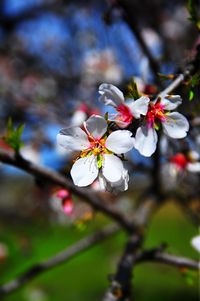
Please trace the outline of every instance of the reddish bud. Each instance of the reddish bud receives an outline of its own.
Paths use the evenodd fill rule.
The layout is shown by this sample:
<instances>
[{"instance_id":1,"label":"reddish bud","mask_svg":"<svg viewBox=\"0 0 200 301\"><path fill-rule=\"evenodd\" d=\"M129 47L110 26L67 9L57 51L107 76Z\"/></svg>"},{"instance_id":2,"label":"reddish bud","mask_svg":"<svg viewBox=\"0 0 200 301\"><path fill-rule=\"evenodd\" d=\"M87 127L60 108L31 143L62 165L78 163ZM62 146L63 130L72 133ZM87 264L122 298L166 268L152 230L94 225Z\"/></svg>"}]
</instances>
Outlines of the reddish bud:
<instances>
[{"instance_id":1,"label":"reddish bud","mask_svg":"<svg viewBox=\"0 0 200 301\"><path fill-rule=\"evenodd\" d=\"M70 215L72 212L74 208L74 204L71 198L65 198L67 199L63 199L62 203L62 207L64 212L66 215Z\"/></svg>"},{"instance_id":2,"label":"reddish bud","mask_svg":"<svg viewBox=\"0 0 200 301\"><path fill-rule=\"evenodd\" d=\"M70 192L66 189L60 189L56 194L57 197L61 199L69 198L70 196Z\"/></svg>"},{"instance_id":3,"label":"reddish bud","mask_svg":"<svg viewBox=\"0 0 200 301\"><path fill-rule=\"evenodd\" d=\"M177 167L177 168L181 169L185 169L188 163L188 161L185 155L181 153L177 153L177 154L173 156L170 158L170 162L174 163Z\"/></svg>"}]
</instances>

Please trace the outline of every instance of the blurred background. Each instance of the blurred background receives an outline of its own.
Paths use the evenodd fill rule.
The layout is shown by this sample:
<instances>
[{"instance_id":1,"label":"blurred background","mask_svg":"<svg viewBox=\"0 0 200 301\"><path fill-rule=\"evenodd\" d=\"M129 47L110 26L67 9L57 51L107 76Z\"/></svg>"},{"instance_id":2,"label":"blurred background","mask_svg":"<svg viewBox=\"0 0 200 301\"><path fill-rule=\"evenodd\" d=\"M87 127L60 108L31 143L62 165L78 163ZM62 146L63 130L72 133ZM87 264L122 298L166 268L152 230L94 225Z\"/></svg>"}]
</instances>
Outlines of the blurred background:
<instances>
[{"instance_id":1,"label":"blurred background","mask_svg":"<svg viewBox=\"0 0 200 301\"><path fill-rule=\"evenodd\" d=\"M2 0L0 15L0 137L5 136L8 117L12 118L14 126L24 123L22 155L33 162L61 171L68 176L72 160L72 156L56 146L56 135L61 128L71 125L79 125L92 114L103 114L110 109L102 106L98 100L98 86L103 82L111 83L124 90L134 77L139 89L143 93L153 94L158 91L155 81L155 74L152 70L138 37L137 30L154 59L159 65L159 72L163 74L177 74L185 64L193 58L198 39L198 33L188 18L187 1L137 1L127 1L137 26L135 34L124 19L124 10L113 0L73 0ZM0 285L13 278L33 264L45 259L110 222L103 215L96 213L89 207L73 196L66 206L62 206L61 201L57 195L58 187L45 186L38 180L14 168L0 164ZM199 213L199 173L183 170L174 158L177 153L186 152L186 145L170 141L163 137L161 141L162 162L161 171L163 188L170 196L167 203L157 212L149 228L145 245L150 248L165 242L168 246L167 250L176 254L197 259L199 254L190 246L190 239L198 233ZM70 262L45 273L14 293L5 297L6 301L79 301L100 300L108 284L108 274L114 273L127 236L121 233L75 258ZM153 300L198 300L198 277L197 273L154 264L139 264L134 274L135 299L140 301ZM152 158L145 159L134 150L129 154L130 186L129 190L118 197L102 193L104 199L126 213L138 206L139 197L152 181L152 174L148 172L152 165ZM199 89L195 87L196 95L192 102L188 102L189 91L186 86L182 92L186 100L181 109L186 115L199 116ZM200 144L199 127L193 126L187 141L187 150L199 162ZM175 202L170 191L176 191L182 196L182 202ZM12 151L1 138L0 149Z\"/></svg>"}]
</instances>

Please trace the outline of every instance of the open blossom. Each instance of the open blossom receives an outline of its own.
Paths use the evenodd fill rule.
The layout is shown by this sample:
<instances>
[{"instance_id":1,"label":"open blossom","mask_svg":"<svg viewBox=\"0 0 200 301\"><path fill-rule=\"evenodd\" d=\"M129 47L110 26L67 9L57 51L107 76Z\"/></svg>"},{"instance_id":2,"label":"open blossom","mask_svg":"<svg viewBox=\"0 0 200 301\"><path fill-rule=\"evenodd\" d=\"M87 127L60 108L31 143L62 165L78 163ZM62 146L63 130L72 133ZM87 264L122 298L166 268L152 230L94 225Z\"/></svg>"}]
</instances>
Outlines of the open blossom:
<instances>
[{"instance_id":1,"label":"open blossom","mask_svg":"<svg viewBox=\"0 0 200 301\"><path fill-rule=\"evenodd\" d=\"M137 119L141 117L141 115L146 115L148 108L148 104L150 100L147 96L143 96L136 100L130 99L125 102L125 99L123 93L115 86L111 84L104 83L102 84L101 84L99 88L99 92L101 95L99 99L99 100L107 105L113 106L116 110L118 112L115 117L115 120L119 126L123 128L129 126L127 125L131 124L134 119Z\"/></svg>"},{"instance_id":2,"label":"open blossom","mask_svg":"<svg viewBox=\"0 0 200 301\"><path fill-rule=\"evenodd\" d=\"M148 111L145 118L145 124L138 128L136 132L135 141L135 148L144 156L151 156L155 152L158 138L156 131L160 124L162 124L164 133L169 137L178 139L183 138L186 136L189 129L189 124L186 118L181 114L177 112L169 112L175 109L180 105L182 101L180 95L167 95L164 97L160 97L155 101L149 103Z\"/></svg>"},{"instance_id":3,"label":"open blossom","mask_svg":"<svg viewBox=\"0 0 200 301\"><path fill-rule=\"evenodd\" d=\"M71 170L71 174L74 184L81 187L87 186L93 183L95 179L99 178L104 187L110 186L119 190L126 190L128 185L128 178L126 169L124 167L122 160L117 156L125 153L132 149L134 144L134 139L131 132L126 130L120 130L113 132L109 135L107 135L107 122L103 117L96 115L92 115L84 124L84 130L78 127L71 127L61 130L57 136L57 143L68 149L81 152L78 158L73 165Z\"/></svg>"},{"instance_id":4,"label":"open blossom","mask_svg":"<svg viewBox=\"0 0 200 301\"><path fill-rule=\"evenodd\" d=\"M195 151L191 151L186 155L182 153L178 153L170 158L171 166L172 164L177 172L178 173L182 171L186 170L190 172L196 173L200 173L200 162L196 161L199 159L199 155Z\"/></svg>"},{"instance_id":5,"label":"open blossom","mask_svg":"<svg viewBox=\"0 0 200 301\"><path fill-rule=\"evenodd\" d=\"M200 253L200 235L196 235L198 236L193 237L191 241L191 244L194 248L196 250Z\"/></svg>"}]
</instances>

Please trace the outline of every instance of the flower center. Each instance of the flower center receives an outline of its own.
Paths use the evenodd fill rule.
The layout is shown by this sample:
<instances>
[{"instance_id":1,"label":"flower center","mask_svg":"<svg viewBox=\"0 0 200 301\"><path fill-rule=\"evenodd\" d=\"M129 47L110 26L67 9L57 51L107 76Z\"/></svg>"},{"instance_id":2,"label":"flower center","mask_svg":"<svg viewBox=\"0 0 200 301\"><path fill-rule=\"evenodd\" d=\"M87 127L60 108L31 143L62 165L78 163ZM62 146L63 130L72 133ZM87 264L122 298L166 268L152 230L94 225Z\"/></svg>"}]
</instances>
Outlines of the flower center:
<instances>
[{"instance_id":1,"label":"flower center","mask_svg":"<svg viewBox=\"0 0 200 301\"><path fill-rule=\"evenodd\" d=\"M130 124L132 121L134 117L133 116L129 108L127 108L129 107L123 104L119 104L121 105L118 105L116 109L119 113L117 117L117 120L120 121Z\"/></svg>"},{"instance_id":2,"label":"flower center","mask_svg":"<svg viewBox=\"0 0 200 301\"><path fill-rule=\"evenodd\" d=\"M165 113L164 110L164 106L158 101L156 104L152 103L149 104L149 106L148 111L146 117L147 115L147 123L149 128L151 128L155 126L158 121L165 122L167 118Z\"/></svg>"},{"instance_id":3,"label":"flower center","mask_svg":"<svg viewBox=\"0 0 200 301\"><path fill-rule=\"evenodd\" d=\"M99 139L96 139L91 136L88 136L88 140L90 141L90 146L89 148L82 151L80 156L83 157L89 156L93 154L95 156L99 156L103 154L111 154L112 152L108 150L105 146L106 139L107 137Z\"/></svg>"},{"instance_id":4,"label":"flower center","mask_svg":"<svg viewBox=\"0 0 200 301\"><path fill-rule=\"evenodd\" d=\"M82 158L93 155L96 156L97 160L97 165L99 169L102 167L103 163L103 154L112 154L112 152L108 150L105 146L105 144L107 137L99 139L96 139L90 135L88 135L88 139L90 142L90 147L87 149L82 151L80 155L81 159Z\"/></svg>"}]
</instances>

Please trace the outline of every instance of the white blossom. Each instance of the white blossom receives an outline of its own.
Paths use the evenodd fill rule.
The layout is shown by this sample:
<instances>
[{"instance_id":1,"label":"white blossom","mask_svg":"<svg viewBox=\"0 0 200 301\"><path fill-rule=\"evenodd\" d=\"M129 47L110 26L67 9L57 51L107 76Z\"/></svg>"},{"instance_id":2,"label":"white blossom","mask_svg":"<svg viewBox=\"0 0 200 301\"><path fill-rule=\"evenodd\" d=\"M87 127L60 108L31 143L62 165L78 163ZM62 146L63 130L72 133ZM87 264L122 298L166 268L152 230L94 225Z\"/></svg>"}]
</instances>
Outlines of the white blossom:
<instances>
[{"instance_id":1,"label":"white blossom","mask_svg":"<svg viewBox=\"0 0 200 301\"><path fill-rule=\"evenodd\" d=\"M191 244L195 250L196 249L200 254L200 235L196 235L198 236L193 237L191 241Z\"/></svg>"},{"instance_id":2,"label":"white blossom","mask_svg":"<svg viewBox=\"0 0 200 301\"><path fill-rule=\"evenodd\" d=\"M180 139L185 137L189 129L189 124L186 118L181 114L177 112L169 112L175 109L180 105L182 101L180 95L169 95L164 97L160 97L154 102L150 102L149 105L148 111L146 115L144 125L143 125L137 129L135 139L135 148L144 156L149 157L155 152L157 144L158 137L157 136L156 129L159 127L160 123L162 124L164 133L168 136L172 138Z\"/></svg>"},{"instance_id":3,"label":"white blossom","mask_svg":"<svg viewBox=\"0 0 200 301\"><path fill-rule=\"evenodd\" d=\"M115 86L111 84L104 83L102 84L101 84L99 88L99 92L101 95L99 99L102 102L106 105L109 105L115 108L118 113L116 114L115 119L115 120L120 127L127 127L135 118L138 119L143 115L145 116L147 112L148 108L148 104L150 100L147 96L141 96L138 100L128 99L125 103L125 99L123 93Z\"/></svg>"},{"instance_id":4,"label":"white blossom","mask_svg":"<svg viewBox=\"0 0 200 301\"><path fill-rule=\"evenodd\" d=\"M126 190L128 186L128 178L127 171L124 167L123 161L121 160L119 156L127 152L133 148L134 143L134 139L131 132L126 130L120 130L113 132L109 135L107 135L107 123L105 119L98 115L92 115L84 124L84 130L77 127L72 127L61 130L57 136L57 140L58 144L68 149L81 152L79 156L73 165L71 170L71 174L74 184L81 187L87 186L93 183L99 177L105 188L109 189L111 187L118 190Z\"/></svg>"}]
</instances>

